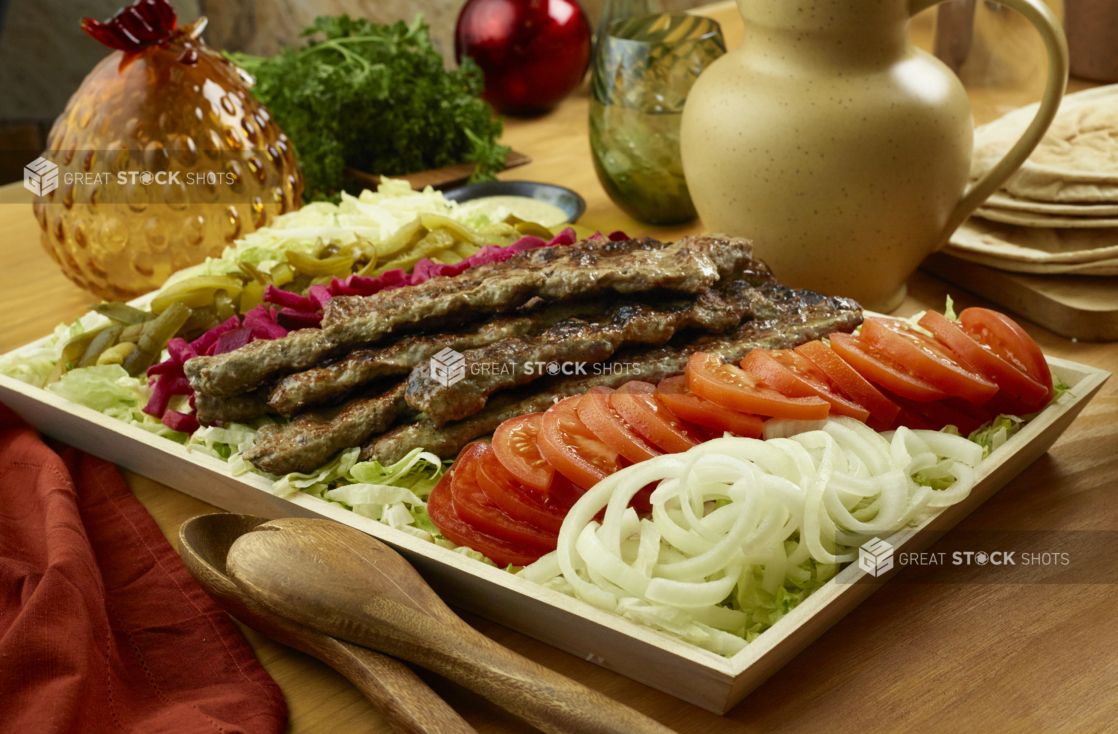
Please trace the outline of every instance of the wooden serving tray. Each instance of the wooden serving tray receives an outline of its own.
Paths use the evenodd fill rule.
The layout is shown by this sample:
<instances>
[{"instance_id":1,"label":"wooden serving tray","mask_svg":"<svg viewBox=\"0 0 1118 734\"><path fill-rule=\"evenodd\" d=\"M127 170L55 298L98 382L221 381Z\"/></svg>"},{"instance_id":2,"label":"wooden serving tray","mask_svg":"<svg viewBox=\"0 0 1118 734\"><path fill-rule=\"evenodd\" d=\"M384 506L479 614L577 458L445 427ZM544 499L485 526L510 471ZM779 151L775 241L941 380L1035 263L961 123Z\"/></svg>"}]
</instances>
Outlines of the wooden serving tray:
<instances>
[{"instance_id":1,"label":"wooden serving tray","mask_svg":"<svg viewBox=\"0 0 1118 734\"><path fill-rule=\"evenodd\" d=\"M413 564L449 605L458 606L720 715L726 712L895 574L873 578L852 564L738 654L728 659L584 603L302 493L284 499L271 494L269 481L255 475L232 477L225 462L202 454L0 374L0 399L42 432L226 510L269 517L325 517L355 527L391 545ZM968 498L915 527L905 528L888 538L897 553L924 550L1050 448L1110 375L1102 370L1055 358L1048 360L1054 372L1073 389L1060 405L1051 406L978 466L976 486Z\"/></svg>"}]
</instances>

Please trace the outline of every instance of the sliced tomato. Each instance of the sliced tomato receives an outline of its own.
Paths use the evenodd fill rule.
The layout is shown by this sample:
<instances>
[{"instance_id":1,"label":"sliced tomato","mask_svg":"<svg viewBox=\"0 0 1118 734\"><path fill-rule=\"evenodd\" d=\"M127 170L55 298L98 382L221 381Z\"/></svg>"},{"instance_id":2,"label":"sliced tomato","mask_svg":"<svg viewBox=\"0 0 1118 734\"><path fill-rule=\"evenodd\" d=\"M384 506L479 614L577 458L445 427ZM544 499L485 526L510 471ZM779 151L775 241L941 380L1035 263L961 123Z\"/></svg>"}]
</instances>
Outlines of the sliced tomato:
<instances>
[{"instance_id":1,"label":"sliced tomato","mask_svg":"<svg viewBox=\"0 0 1118 734\"><path fill-rule=\"evenodd\" d=\"M661 455L662 452L650 444L628 424L611 404L612 389L604 387L593 387L584 395L578 406L577 412L580 419L596 436L630 462L637 463Z\"/></svg>"},{"instance_id":2,"label":"sliced tomato","mask_svg":"<svg viewBox=\"0 0 1118 734\"><path fill-rule=\"evenodd\" d=\"M974 340L1006 361L1027 373L1029 377L1046 388L1046 397L1037 403L1036 410L1043 406L1054 397L1053 378L1049 367L1039 346L1018 324L1004 314L984 308L967 308L959 315L961 328Z\"/></svg>"},{"instance_id":3,"label":"sliced tomato","mask_svg":"<svg viewBox=\"0 0 1118 734\"><path fill-rule=\"evenodd\" d=\"M573 396L558 402L545 412L539 433L538 444L542 456L557 471L584 489L588 489L606 477L620 469L619 454L598 438L578 417L577 408L584 396Z\"/></svg>"},{"instance_id":4,"label":"sliced tomato","mask_svg":"<svg viewBox=\"0 0 1118 734\"><path fill-rule=\"evenodd\" d=\"M817 396L831 404L830 413L849 416L864 423L870 414L867 409L843 393L839 387L821 370L805 357L790 349L772 351L761 348L754 348L741 363L742 369L770 387L786 395L801 397Z\"/></svg>"},{"instance_id":5,"label":"sliced tomato","mask_svg":"<svg viewBox=\"0 0 1118 734\"><path fill-rule=\"evenodd\" d=\"M830 345L834 352L866 379L897 394L917 401L926 402L943 399L948 396L946 392L879 351L859 337L842 333L835 333L829 336Z\"/></svg>"},{"instance_id":6,"label":"sliced tomato","mask_svg":"<svg viewBox=\"0 0 1118 734\"><path fill-rule=\"evenodd\" d=\"M657 387L658 395L666 407L679 418L709 429L713 429L714 433L703 431L705 438L717 437L727 431L741 437L759 438L763 431L763 422L758 416L739 412L723 407L690 392L686 374L662 380Z\"/></svg>"},{"instance_id":7,"label":"sliced tomato","mask_svg":"<svg viewBox=\"0 0 1118 734\"><path fill-rule=\"evenodd\" d=\"M880 353L887 355L910 371L950 394L958 396L980 405L998 392L998 386L979 373L971 369L943 343L922 333L914 327L902 320L872 317L865 319L862 329L862 338Z\"/></svg>"},{"instance_id":8,"label":"sliced tomato","mask_svg":"<svg viewBox=\"0 0 1118 734\"><path fill-rule=\"evenodd\" d=\"M504 468L526 487L545 494L554 477L554 469L542 456L537 446L538 436L544 413L534 413L510 419L501 424L494 433L492 448Z\"/></svg>"},{"instance_id":9,"label":"sliced tomato","mask_svg":"<svg viewBox=\"0 0 1118 734\"><path fill-rule=\"evenodd\" d=\"M1004 358L993 349L969 334L958 325L937 312L927 311L918 323L930 331L973 369L980 373L1003 390L1024 403L1039 406L1047 401L1048 389L1041 383L1031 377L1027 369L1007 352Z\"/></svg>"},{"instance_id":10,"label":"sliced tomato","mask_svg":"<svg viewBox=\"0 0 1118 734\"><path fill-rule=\"evenodd\" d=\"M955 426L963 436L967 436L990 419L981 406L977 406L965 400L955 397L939 401L925 402L914 401L891 393L889 397L904 408L912 416L917 416L928 424L927 429L938 431L949 425ZM912 429L914 425L904 424Z\"/></svg>"},{"instance_id":11,"label":"sliced tomato","mask_svg":"<svg viewBox=\"0 0 1118 734\"><path fill-rule=\"evenodd\" d=\"M528 523L550 533L557 534L570 507L551 500L546 496L526 487L502 465L494 451L490 450L481 454L478 459L476 471L478 483L488 498L513 519Z\"/></svg>"},{"instance_id":12,"label":"sliced tomato","mask_svg":"<svg viewBox=\"0 0 1118 734\"><path fill-rule=\"evenodd\" d=\"M453 475L459 470L457 466L443 476L430 493L427 502L428 515L434 524L447 539L458 545L471 548L483 554L499 566L516 565L527 565L535 561L545 553L542 549L525 547L481 532L460 517L453 504L452 487Z\"/></svg>"},{"instance_id":13,"label":"sliced tomato","mask_svg":"<svg viewBox=\"0 0 1118 734\"><path fill-rule=\"evenodd\" d=\"M492 450L483 442L477 442L466 449L455 465L454 477L451 483L451 491L454 507L460 517L470 525L485 534L512 542L525 547L540 549L545 551L554 550L557 544L557 534L543 530L535 525L515 519L506 513L486 495L478 480L478 470L481 458Z\"/></svg>"},{"instance_id":14,"label":"sliced tomato","mask_svg":"<svg viewBox=\"0 0 1118 734\"><path fill-rule=\"evenodd\" d=\"M1032 404L1027 404L1011 395L1005 391L1001 391L993 398L981 406L994 416L1005 414L1006 415L1021 416L1030 415L1045 407L1046 401L1040 405Z\"/></svg>"},{"instance_id":15,"label":"sliced tomato","mask_svg":"<svg viewBox=\"0 0 1118 734\"><path fill-rule=\"evenodd\" d=\"M586 490L580 487L564 476L560 473L556 472L552 484L548 490L548 499L559 506L569 508L572 506L585 494Z\"/></svg>"},{"instance_id":16,"label":"sliced tomato","mask_svg":"<svg viewBox=\"0 0 1118 734\"><path fill-rule=\"evenodd\" d=\"M939 430L933 423L922 416L917 414L905 407L900 407L892 425L880 430L890 430L902 426L915 430Z\"/></svg>"},{"instance_id":17,"label":"sliced tomato","mask_svg":"<svg viewBox=\"0 0 1118 734\"><path fill-rule=\"evenodd\" d=\"M631 381L622 386L610 396L610 404L619 414L636 432L659 448L670 453L681 453L703 442L703 436L669 410L658 397L655 385L641 381Z\"/></svg>"},{"instance_id":18,"label":"sliced tomato","mask_svg":"<svg viewBox=\"0 0 1118 734\"><path fill-rule=\"evenodd\" d=\"M891 401L852 367L843 360L824 342L815 340L796 347L795 352L805 357L829 377L841 390L855 401L866 408L876 423L882 426L891 426L900 408Z\"/></svg>"},{"instance_id":19,"label":"sliced tomato","mask_svg":"<svg viewBox=\"0 0 1118 734\"><path fill-rule=\"evenodd\" d=\"M727 408L745 413L797 420L821 420L829 414L830 404L818 397L797 397L787 396L762 384L758 380L735 365L722 363L721 359L716 355L699 352L691 356L688 367L688 385L692 393Z\"/></svg>"}]
</instances>

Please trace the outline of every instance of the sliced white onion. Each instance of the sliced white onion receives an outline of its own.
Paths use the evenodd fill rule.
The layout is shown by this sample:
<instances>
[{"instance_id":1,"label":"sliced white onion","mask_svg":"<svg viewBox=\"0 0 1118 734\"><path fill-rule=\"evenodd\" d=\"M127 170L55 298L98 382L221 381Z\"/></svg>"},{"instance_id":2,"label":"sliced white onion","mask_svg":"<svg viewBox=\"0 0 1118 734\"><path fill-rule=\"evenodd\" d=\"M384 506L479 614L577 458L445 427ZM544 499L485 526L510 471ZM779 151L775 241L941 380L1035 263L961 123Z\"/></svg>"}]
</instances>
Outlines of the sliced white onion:
<instances>
[{"instance_id":1,"label":"sliced white onion","mask_svg":"<svg viewBox=\"0 0 1118 734\"><path fill-rule=\"evenodd\" d=\"M837 565L856 559L858 546L872 537L887 537L930 508L941 508L964 499L971 491L981 448L957 436L903 428L881 435L852 418L836 417L820 422L768 422L781 437L766 441L729 436L709 441L683 454L661 456L625 469L597 484L576 503L562 525L557 551L525 569L521 575L558 588L561 574L574 596L723 654L742 648L747 625L753 628L751 612L727 607L727 599L773 597L784 587L794 592L813 578L829 578ZM641 520L627 504L638 491L654 482L651 516ZM919 485L912 476L919 472L921 481L952 478L954 484L942 491ZM593 519L604 508L601 526Z\"/></svg>"}]
</instances>

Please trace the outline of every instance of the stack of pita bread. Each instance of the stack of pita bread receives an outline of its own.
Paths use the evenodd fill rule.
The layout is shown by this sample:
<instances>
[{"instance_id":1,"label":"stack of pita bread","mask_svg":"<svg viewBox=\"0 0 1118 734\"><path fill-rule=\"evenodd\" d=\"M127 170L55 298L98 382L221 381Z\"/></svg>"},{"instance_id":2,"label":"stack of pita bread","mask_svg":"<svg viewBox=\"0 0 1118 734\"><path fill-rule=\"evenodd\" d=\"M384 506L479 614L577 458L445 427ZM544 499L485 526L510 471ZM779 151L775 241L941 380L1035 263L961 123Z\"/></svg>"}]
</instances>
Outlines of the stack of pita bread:
<instances>
[{"instance_id":1,"label":"stack of pita bread","mask_svg":"<svg viewBox=\"0 0 1118 734\"><path fill-rule=\"evenodd\" d=\"M953 234L945 253L1003 270L1030 273L1098 275L1118 275L1118 84L1067 95L1052 126L1026 163ZM971 176L972 183L991 169L1017 140L1034 117L1038 106L1034 104L1014 111L976 130Z\"/></svg>"}]
</instances>

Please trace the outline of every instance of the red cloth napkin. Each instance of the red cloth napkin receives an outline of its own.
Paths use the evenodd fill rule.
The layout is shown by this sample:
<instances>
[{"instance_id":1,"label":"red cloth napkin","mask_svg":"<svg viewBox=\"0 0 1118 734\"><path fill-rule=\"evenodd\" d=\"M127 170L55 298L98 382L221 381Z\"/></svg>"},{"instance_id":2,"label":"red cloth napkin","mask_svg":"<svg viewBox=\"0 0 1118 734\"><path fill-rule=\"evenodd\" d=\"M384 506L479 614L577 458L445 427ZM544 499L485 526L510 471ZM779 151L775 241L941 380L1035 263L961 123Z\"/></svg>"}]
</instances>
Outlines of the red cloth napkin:
<instances>
[{"instance_id":1,"label":"red cloth napkin","mask_svg":"<svg viewBox=\"0 0 1118 734\"><path fill-rule=\"evenodd\" d=\"M57 454L8 408L0 404L0 719L2 731L35 734L40 732L279 733L286 728L287 708L281 692L257 659L240 632L192 578L148 512L132 494L112 464L61 445Z\"/></svg>"}]
</instances>

